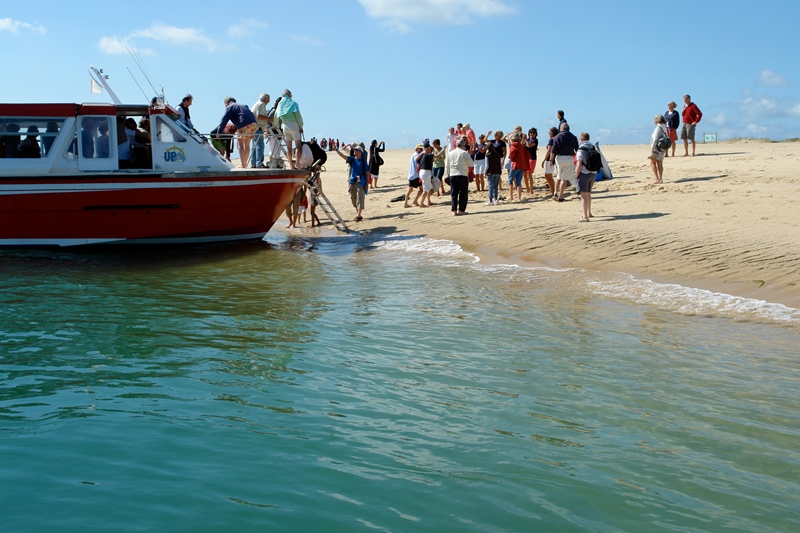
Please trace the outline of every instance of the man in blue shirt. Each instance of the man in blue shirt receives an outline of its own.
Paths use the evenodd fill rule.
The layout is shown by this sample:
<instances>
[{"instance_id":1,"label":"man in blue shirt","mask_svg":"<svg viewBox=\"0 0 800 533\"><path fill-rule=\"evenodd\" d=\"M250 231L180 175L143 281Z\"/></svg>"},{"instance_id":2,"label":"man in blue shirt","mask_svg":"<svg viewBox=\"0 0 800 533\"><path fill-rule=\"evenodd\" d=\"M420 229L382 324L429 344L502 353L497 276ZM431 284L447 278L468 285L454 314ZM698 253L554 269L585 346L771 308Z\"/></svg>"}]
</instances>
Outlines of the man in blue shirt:
<instances>
[{"instance_id":1,"label":"man in blue shirt","mask_svg":"<svg viewBox=\"0 0 800 533\"><path fill-rule=\"evenodd\" d=\"M356 210L355 222L362 221L362 211L365 205L365 199L369 169L363 148L355 144L343 146L346 150L349 146L353 151L353 156L345 156L338 147L335 152L345 160L350 167L349 184L349 190L353 206Z\"/></svg>"},{"instance_id":2,"label":"man in blue shirt","mask_svg":"<svg viewBox=\"0 0 800 533\"><path fill-rule=\"evenodd\" d=\"M557 179L558 197L555 193L552 198L562 203L567 181L574 187L577 183L575 173L574 158L579 146L578 139L570 131L569 124L565 122L560 125L560 133L554 137L551 151L550 160L555 166Z\"/></svg>"}]
</instances>

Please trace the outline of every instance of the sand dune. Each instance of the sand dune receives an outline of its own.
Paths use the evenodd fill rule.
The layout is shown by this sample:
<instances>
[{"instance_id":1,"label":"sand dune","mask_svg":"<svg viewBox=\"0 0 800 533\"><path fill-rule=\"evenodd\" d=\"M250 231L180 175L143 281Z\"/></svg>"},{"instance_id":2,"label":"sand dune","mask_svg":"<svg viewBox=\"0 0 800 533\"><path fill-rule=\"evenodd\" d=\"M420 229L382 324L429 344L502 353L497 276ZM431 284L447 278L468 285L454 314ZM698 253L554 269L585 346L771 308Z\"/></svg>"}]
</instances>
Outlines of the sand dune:
<instances>
[{"instance_id":1,"label":"sand dune","mask_svg":"<svg viewBox=\"0 0 800 533\"><path fill-rule=\"evenodd\" d=\"M572 193L563 204L548 200L541 167L535 174L536 191L524 201L486 207L487 193L477 193L472 183L467 217L451 217L449 196L434 199L435 207L403 209L402 202L391 203L390 199L406 192L406 171L412 150L386 151L378 187L368 193L364 220L356 224L347 191L344 161L332 153L323 176L325 192L352 229L367 233L399 233L451 240L491 261L522 262L625 272L659 281L668 281L800 307L800 233L793 208L800 198L800 183L794 176L800 165L798 143L745 142L699 145L697 157L681 157L682 145L677 148L678 157L665 159L664 185L655 185L646 156L650 152L646 145L602 146L615 178L598 182L594 190L593 221L580 224L580 199Z\"/></svg>"}]
</instances>

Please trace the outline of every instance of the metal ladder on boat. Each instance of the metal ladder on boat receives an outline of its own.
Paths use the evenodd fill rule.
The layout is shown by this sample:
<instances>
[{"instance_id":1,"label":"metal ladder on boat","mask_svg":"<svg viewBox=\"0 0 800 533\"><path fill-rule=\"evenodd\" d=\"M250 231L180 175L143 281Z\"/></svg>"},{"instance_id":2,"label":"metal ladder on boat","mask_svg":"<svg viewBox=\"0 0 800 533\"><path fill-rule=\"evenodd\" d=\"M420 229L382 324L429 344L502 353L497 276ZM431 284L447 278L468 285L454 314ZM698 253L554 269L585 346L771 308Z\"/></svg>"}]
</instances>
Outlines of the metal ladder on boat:
<instances>
[{"instance_id":1,"label":"metal ladder on boat","mask_svg":"<svg viewBox=\"0 0 800 533\"><path fill-rule=\"evenodd\" d=\"M319 165L316 164L310 168L311 175L307 180L307 185L312 192L316 190L316 198L318 205L337 230L347 233L350 230L324 193L315 186L321 169Z\"/></svg>"}]
</instances>

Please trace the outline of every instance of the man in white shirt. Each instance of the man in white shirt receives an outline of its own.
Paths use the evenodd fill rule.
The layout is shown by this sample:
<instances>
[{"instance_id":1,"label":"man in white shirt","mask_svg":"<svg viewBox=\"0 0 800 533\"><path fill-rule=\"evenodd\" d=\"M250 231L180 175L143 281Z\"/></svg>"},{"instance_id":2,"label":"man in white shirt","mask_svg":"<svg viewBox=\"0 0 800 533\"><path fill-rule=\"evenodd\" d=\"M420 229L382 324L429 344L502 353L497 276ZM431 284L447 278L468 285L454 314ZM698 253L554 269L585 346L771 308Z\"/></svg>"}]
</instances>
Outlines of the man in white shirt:
<instances>
[{"instance_id":1,"label":"man in white shirt","mask_svg":"<svg viewBox=\"0 0 800 533\"><path fill-rule=\"evenodd\" d=\"M468 179L470 167L474 167L474 162L469 152L464 149L467 145L467 138L461 138L457 143L457 147L447 155L445 175L450 177L451 195L451 209L454 216L465 215L468 198ZM469 149L474 149L471 145Z\"/></svg>"},{"instance_id":2,"label":"man in white shirt","mask_svg":"<svg viewBox=\"0 0 800 533\"><path fill-rule=\"evenodd\" d=\"M264 133L267 129L269 120L267 106L270 100L270 95L266 93L262 93L256 103L252 106L251 110L256 119L257 127L254 138L251 142L251 153L250 168L265 168L264 161Z\"/></svg>"}]
</instances>

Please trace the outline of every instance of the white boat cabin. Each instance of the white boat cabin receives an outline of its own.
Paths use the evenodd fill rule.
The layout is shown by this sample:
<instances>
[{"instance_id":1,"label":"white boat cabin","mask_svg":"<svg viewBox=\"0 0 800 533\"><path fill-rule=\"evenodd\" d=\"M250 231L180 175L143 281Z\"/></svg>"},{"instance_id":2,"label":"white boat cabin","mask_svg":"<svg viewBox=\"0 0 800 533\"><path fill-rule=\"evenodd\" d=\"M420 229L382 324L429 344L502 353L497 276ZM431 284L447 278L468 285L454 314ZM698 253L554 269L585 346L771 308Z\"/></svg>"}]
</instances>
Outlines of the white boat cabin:
<instances>
[{"instance_id":1,"label":"white boat cabin","mask_svg":"<svg viewBox=\"0 0 800 533\"><path fill-rule=\"evenodd\" d=\"M177 112L168 106L93 104L46 104L0 103L0 179L4 176L39 176L90 173L139 173L212 172L229 171L234 167L202 136L187 128L177 120Z\"/></svg>"}]
</instances>

